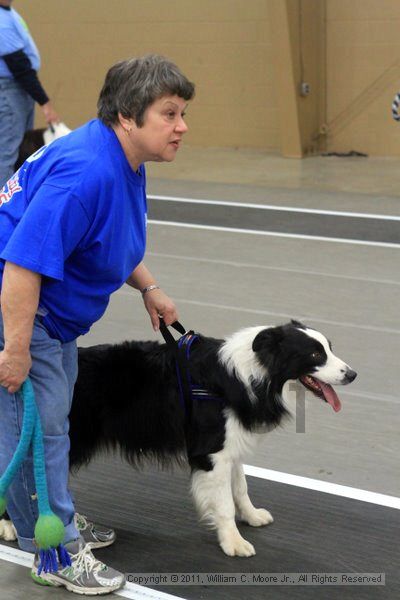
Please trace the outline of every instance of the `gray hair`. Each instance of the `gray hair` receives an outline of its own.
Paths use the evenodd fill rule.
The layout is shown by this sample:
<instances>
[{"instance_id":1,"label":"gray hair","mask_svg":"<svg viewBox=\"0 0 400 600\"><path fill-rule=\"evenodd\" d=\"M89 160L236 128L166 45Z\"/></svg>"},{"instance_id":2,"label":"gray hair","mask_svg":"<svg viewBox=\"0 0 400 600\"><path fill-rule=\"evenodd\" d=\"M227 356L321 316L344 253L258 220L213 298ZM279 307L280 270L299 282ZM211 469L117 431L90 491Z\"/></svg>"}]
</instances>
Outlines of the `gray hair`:
<instances>
[{"instance_id":1,"label":"gray hair","mask_svg":"<svg viewBox=\"0 0 400 600\"><path fill-rule=\"evenodd\" d=\"M116 63L107 73L103 87L100 93L97 105L98 111L98 117L105 125L110 126L118 122L118 113L127 118L133 118L138 127L143 126L145 110L156 100L165 95L176 95L188 101L194 97L195 87L182 73L176 65L164 57L157 55L148 55L138 58L134 58Z\"/></svg>"}]
</instances>

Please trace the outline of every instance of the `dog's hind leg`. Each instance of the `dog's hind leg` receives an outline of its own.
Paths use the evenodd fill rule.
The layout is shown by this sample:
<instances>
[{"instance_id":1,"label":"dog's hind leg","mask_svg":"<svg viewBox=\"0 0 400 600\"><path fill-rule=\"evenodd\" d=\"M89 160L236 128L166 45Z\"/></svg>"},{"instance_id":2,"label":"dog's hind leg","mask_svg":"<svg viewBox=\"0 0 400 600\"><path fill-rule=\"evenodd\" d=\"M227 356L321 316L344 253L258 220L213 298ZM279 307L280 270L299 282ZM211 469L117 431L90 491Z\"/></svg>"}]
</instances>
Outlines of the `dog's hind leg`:
<instances>
[{"instance_id":1,"label":"dog's hind leg","mask_svg":"<svg viewBox=\"0 0 400 600\"><path fill-rule=\"evenodd\" d=\"M254 507L248 495L247 483L242 464L235 462L232 466L232 489L233 497L237 512L239 518L252 526L260 526L267 525L273 522L273 517L267 510L260 508L258 509Z\"/></svg>"},{"instance_id":2,"label":"dog's hind leg","mask_svg":"<svg viewBox=\"0 0 400 600\"><path fill-rule=\"evenodd\" d=\"M231 479L232 475L232 462L225 459L220 459L216 453L213 457L214 464L211 470L194 470L192 477L192 493L201 518L209 521L216 530L221 548L228 556L251 556L255 554L255 548L241 536L235 522L235 506L232 495Z\"/></svg>"}]
</instances>

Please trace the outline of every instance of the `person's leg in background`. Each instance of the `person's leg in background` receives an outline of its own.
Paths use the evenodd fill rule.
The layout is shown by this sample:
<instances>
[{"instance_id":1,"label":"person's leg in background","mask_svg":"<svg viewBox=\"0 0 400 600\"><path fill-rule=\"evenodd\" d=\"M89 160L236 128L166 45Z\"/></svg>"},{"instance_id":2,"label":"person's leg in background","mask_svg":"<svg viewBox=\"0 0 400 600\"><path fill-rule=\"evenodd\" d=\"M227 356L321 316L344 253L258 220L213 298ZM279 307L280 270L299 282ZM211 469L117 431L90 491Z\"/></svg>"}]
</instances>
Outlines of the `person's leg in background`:
<instances>
[{"instance_id":1,"label":"person's leg in background","mask_svg":"<svg viewBox=\"0 0 400 600\"><path fill-rule=\"evenodd\" d=\"M14 166L18 157L19 147L26 131L33 128L34 116L34 100L12 79L0 78L0 138L1 142L0 147L0 190L14 172Z\"/></svg>"},{"instance_id":2,"label":"person's leg in background","mask_svg":"<svg viewBox=\"0 0 400 600\"><path fill-rule=\"evenodd\" d=\"M69 457L68 415L70 410L71 394L77 371L77 352L75 342L68 344L62 344L57 340L51 339L37 317L34 327L31 346L31 352L33 364L30 374L41 419L44 438L46 469L50 506L65 524L65 542L78 538L79 534L74 523L74 506L68 489ZM7 497L7 510L17 531L20 548L29 552L35 552L35 546L33 541L35 524L38 516L36 493L33 472L32 457L30 453L9 489ZM4 472L13 455L20 436L23 414L23 405L20 393L10 394L0 386L0 473ZM2 323L0 321L0 347L3 347Z\"/></svg>"}]
</instances>

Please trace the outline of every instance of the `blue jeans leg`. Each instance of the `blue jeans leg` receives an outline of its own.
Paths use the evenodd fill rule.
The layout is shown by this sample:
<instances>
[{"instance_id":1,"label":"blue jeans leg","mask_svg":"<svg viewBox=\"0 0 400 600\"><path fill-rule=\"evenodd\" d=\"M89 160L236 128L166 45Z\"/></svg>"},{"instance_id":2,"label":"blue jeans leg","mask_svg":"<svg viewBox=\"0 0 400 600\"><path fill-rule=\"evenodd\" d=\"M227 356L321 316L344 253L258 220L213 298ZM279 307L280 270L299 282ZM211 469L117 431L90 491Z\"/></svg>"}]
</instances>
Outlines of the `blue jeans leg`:
<instances>
[{"instance_id":1,"label":"blue jeans leg","mask_svg":"<svg viewBox=\"0 0 400 600\"><path fill-rule=\"evenodd\" d=\"M47 481L50 504L53 510L61 519L66 527L65 542L80 537L73 522L74 506L68 488L70 440L68 435L69 423L68 416L70 411L73 389L77 374L77 350L75 342L64 344L49 337L39 318L35 318L31 345L32 367L30 373L43 428ZM34 529L38 513L31 452L8 490L7 509L17 531L20 549L35 552L34 537ZM0 473L4 472L13 455L20 436L23 414L23 406L20 393L10 394L0 385ZM4 347L2 322L0 318L0 347Z\"/></svg>"},{"instance_id":2,"label":"blue jeans leg","mask_svg":"<svg viewBox=\"0 0 400 600\"><path fill-rule=\"evenodd\" d=\"M14 166L17 159L20 145L26 131L33 128L34 114L34 100L12 79L0 78L0 190L14 172Z\"/></svg>"}]
</instances>

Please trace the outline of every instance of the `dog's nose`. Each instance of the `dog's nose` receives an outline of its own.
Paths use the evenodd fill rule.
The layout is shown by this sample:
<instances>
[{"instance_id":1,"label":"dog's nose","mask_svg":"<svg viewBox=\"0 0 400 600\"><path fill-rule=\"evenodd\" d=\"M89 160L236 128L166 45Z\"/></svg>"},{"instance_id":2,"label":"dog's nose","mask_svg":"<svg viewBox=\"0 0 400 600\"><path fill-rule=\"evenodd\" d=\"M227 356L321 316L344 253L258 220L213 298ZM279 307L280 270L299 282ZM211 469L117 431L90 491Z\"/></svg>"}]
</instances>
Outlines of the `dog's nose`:
<instances>
[{"instance_id":1,"label":"dog's nose","mask_svg":"<svg viewBox=\"0 0 400 600\"><path fill-rule=\"evenodd\" d=\"M346 383L351 383L357 376L357 372L351 369L349 369L346 371L345 378Z\"/></svg>"}]
</instances>

